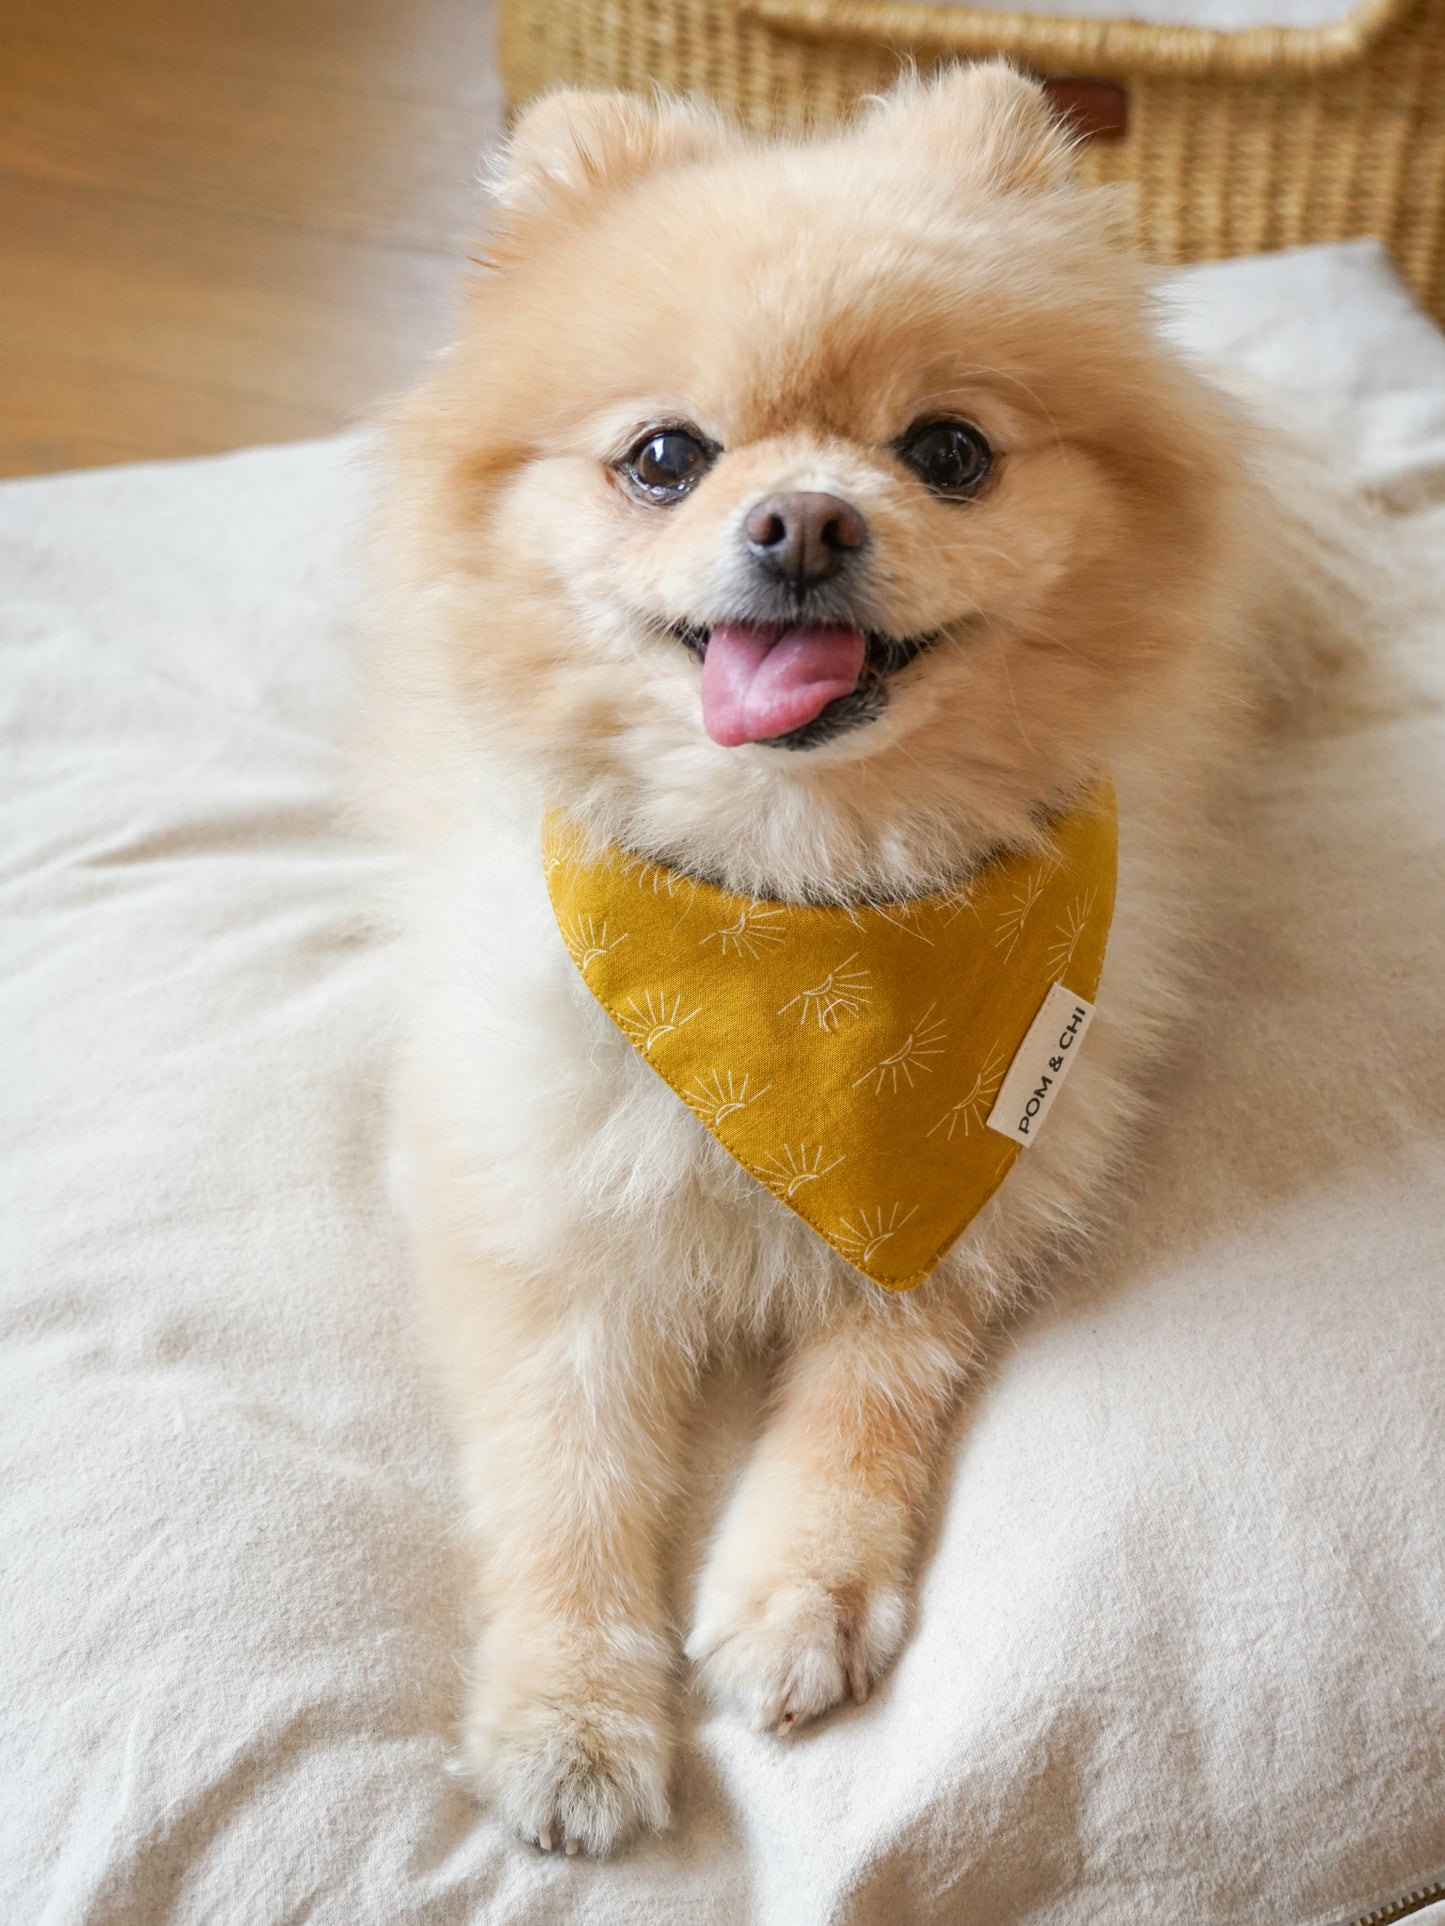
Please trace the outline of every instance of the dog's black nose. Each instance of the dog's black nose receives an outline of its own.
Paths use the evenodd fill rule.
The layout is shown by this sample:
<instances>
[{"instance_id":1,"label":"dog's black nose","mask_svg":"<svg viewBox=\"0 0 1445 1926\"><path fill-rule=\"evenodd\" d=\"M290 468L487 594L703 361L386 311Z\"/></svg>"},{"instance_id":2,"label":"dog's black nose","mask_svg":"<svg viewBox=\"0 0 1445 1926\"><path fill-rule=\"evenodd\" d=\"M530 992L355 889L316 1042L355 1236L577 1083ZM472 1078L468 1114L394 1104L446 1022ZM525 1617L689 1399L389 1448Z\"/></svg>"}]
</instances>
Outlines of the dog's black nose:
<instances>
[{"instance_id":1,"label":"dog's black nose","mask_svg":"<svg viewBox=\"0 0 1445 1926\"><path fill-rule=\"evenodd\" d=\"M843 499L822 492L798 491L774 494L757 503L745 518L743 531L748 549L762 568L800 589L815 585L836 573L848 553L857 549L866 541L867 527L860 513Z\"/></svg>"}]
</instances>

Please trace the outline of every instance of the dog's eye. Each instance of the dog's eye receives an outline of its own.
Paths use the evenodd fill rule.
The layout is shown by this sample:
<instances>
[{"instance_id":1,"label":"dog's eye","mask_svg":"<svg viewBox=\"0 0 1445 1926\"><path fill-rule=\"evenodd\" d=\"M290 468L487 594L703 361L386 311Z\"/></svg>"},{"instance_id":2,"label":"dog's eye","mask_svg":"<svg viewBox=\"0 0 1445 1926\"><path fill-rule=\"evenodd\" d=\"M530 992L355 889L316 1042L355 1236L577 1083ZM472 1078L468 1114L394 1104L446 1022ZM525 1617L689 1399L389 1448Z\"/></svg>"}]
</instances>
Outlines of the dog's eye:
<instances>
[{"instance_id":1,"label":"dog's eye","mask_svg":"<svg viewBox=\"0 0 1445 1926\"><path fill-rule=\"evenodd\" d=\"M691 489L712 464L718 451L696 431L678 425L652 429L631 451L621 465L622 471L637 492L647 499L662 502L679 498Z\"/></svg>"},{"instance_id":2,"label":"dog's eye","mask_svg":"<svg viewBox=\"0 0 1445 1926\"><path fill-rule=\"evenodd\" d=\"M991 447L982 432L968 423L950 420L935 420L915 424L895 447L899 458L936 494L954 498L967 498L978 491L989 474L993 460Z\"/></svg>"}]
</instances>

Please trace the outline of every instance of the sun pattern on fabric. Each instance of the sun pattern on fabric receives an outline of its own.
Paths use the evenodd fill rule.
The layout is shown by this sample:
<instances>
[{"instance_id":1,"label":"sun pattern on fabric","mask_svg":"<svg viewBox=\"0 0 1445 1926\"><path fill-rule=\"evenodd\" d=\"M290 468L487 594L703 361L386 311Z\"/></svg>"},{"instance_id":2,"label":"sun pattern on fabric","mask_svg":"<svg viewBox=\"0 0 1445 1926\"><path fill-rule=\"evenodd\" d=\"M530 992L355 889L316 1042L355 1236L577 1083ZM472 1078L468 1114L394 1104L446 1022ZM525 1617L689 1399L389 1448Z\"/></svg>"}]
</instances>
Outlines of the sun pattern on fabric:
<instances>
[{"instance_id":1,"label":"sun pattern on fabric","mask_svg":"<svg viewBox=\"0 0 1445 1926\"><path fill-rule=\"evenodd\" d=\"M930 1005L900 1044L870 1067L855 1082L855 1086L871 1084L874 1096L881 1095L886 1088L897 1095L901 1078L909 1088L913 1087L915 1073L931 1073L933 1066L930 1059L942 1056L947 1032L944 1020L935 1014L937 1005Z\"/></svg>"},{"instance_id":2,"label":"sun pattern on fabric","mask_svg":"<svg viewBox=\"0 0 1445 1926\"><path fill-rule=\"evenodd\" d=\"M640 999L628 996L624 1008L617 1013L617 1022L632 1043L645 1055L649 1055L661 1038L680 1028L700 1014L700 1005L685 1014L681 1014L683 1001L681 994L674 994L670 999L666 989L645 990Z\"/></svg>"},{"instance_id":3,"label":"sun pattern on fabric","mask_svg":"<svg viewBox=\"0 0 1445 1926\"><path fill-rule=\"evenodd\" d=\"M1056 979L1060 979L1072 964L1079 944L1087 927L1094 908L1096 892L1090 889L1071 903L1062 921L1057 925L1047 955Z\"/></svg>"},{"instance_id":4,"label":"sun pattern on fabric","mask_svg":"<svg viewBox=\"0 0 1445 1926\"><path fill-rule=\"evenodd\" d=\"M569 841L550 817L544 827L542 842L543 870L544 877L550 877L559 864L567 858Z\"/></svg>"},{"instance_id":5,"label":"sun pattern on fabric","mask_svg":"<svg viewBox=\"0 0 1445 1926\"><path fill-rule=\"evenodd\" d=\"M634 857L637 888L654 896L662 895L671 900L681 898L689 901L697 888L696 879Z\"/></svg>"},{"instance_id":6,"label":"sun pattern on fabric","mask_svg":"<svg viewBox=\"0 0 1445 1926\"><path fill-rule=\"evenodd\" d=\"M1057 872L1057 865L1041 864L1028 876L999 916L994 940L1006 962L1011 958L1028 921L1029 916Z\"/></svg>"},{"instance_id":7,"label":"sun pattern on fabric","mask_svg":"<svg viewBox=\"0 0 1445 1926\"><path fill-rule=\"evenodd\" d=\"M1020 1154L1039 1155L989 1123L1025 1035L1054 984L1091 1001L1097 992L1113 905L1118 834L1111 788L1102 783L1038 828L1031 848L997 856L952 889L903 903L844 906L786 905L729 892L595 840L560 815L545 826L542 863L559 930L586 987L629 1045L680 1099L679 1129L706 1129L750 1176L853 1267L889 1289L909 1289L925 1278L996 1191Z\"/></svg>"},{"instance_id":8,"label":"sun pattern on fabric","mask_svg":"<svg viewBox=\"0 0 1445 1926\"><path fill-rule=\"evenodd\" d=\"M857 1017L871 1001L868 989L869 971L853 969L857 954L855 950L813 987L802 990L780 1007L778 1015L785 1016L795 1009L799 1012L799 1024L805 1026L812 1016L821 1030L836 1030L841 1016Z\"/></svg>"},{"instance_id":9,"label":"sun pattern on fabric","mask_svg":"<svg viewBox=\"0 0 1445 1926\"><path fill-rule=\"evenodd\" d=\"M607 918L597 923L591 916L580 916L561 928L563 938L579 969L585 975L593 964L626 939L628 932L623 931L609 938Z\"/></svg>"},{"instance_id":10,"label":"sun pattern on fabric","mask_svg":"<svg viewBox=\"0 0 1445 1926\"><path fill-rule=\"evenodd\" d=\"M825 1160L827 1153L822 1146L809 1147L806 1143L799 1143L796 1147L786 1144L760 1161L753 1171L787 1201L791 1200L804 1185L824 1177L844 1161L841 1155Z\"/></svg>"},{"instance_id":11,"label":"sun pattern on fabric","mask_svg":"<svg viewBox=\"0 0 1445 1926\"><path fill-rule=\"evenodd\" d=\"M946 1110L928 1132L929 1137L944 1129L949 1142L961 1124L965 1137L976 1127L982 1128L985 1113L998 1089L1007 1066L1002 1046L995 1044L965 1093Z\"/></svg>"},{"instance_id":12,"label":"sun pattern on fabric","mask_svg":"<svg viewBox=\"0 0 1445 1926\"><path fill-rule=\"evenodd\" d=\"M861 1269L871 1263L878 1251L908 1225L917 1214L917 1204L905 1211L901 1203L895 1202L887 1212L880 1206L871 1211L861 1209L856 1214L856 1223L848 1219L841 1220L835 1234L835 1240L840 1250Z\"/></svg>"},{"instance_id":13,"label":"sun pattern on fabric","mask_svg":"<svg viewBox=\"0 0 1445 1926\"><path fill-rule=\"evenodd\" d=\"M750 1072L737 1076L733 1071L721 1072L714 1070L707 1076L695 1078L691 1089L683 1093L685 1099L700 1119L714 1129L727 1117L760 1100L770 1086L749 1088L753 1080Z\"/></svg>"},{"instance_id":14,"label":"sun pattern on fabric","mask_svg":"<svg viewBox=\"0 0 1445 1926\"><path fill-rule=\"evenodd\" d=\"M784 916L783 906L750 901L731 923L700 938L702 945L717 942L720 955L744 955L755 959L767 948L781 945L784 939L782 928L778 927Z\"/></svg>"}]
</instances>

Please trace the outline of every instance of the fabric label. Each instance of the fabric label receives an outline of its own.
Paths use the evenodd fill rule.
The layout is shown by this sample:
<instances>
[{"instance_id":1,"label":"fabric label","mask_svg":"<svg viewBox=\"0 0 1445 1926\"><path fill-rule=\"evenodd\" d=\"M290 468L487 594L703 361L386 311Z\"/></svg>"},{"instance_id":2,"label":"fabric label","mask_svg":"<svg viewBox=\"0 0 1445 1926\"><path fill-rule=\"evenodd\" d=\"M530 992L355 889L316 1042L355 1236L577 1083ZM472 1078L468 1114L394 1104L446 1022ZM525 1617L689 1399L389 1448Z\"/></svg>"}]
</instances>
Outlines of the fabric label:
<instances>
[{"instance_id":1,"label":"fabric label","mask_svg":"<svg viewBox=\"0 0 1445 1926\"><path fill-rule=\"evenodd\" d=\"M987 1122L988 1128L1026 1146L1036 1140L1079 1049L1093 1015L1094 1005L1057 983L1049 989L1006 1074Z\"/></svg>"}]
</instances>

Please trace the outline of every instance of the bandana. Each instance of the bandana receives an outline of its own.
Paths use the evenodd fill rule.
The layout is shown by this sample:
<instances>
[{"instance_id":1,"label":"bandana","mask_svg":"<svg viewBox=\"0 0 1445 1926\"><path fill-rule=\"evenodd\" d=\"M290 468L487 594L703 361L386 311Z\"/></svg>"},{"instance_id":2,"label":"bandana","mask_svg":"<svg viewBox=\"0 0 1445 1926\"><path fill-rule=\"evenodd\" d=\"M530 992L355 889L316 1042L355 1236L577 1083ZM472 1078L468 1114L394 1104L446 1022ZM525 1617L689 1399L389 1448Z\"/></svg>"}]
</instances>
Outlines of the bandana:
<instances>
[{"instance_id":1,"label":"bandana","mask_svg":"<svg viewBox=\"0 0 1445 1926\"><path fill-rule=\"evenodd\" d=\"M955 890L894 904L845 907L788 904L736 895L605 844L599 849L565 816L548 816L542 848L547 886L562 937L589 990L636 1050L737 1162L857 1269L885 1288L905 1291L924 1279L992 1196L1038 1131L1085 1034L1101 972L1116 890L1117 824L1113 790L1105 783L1049 822L1046 851L1000 853Z\"/></svg>"}]
</instances>

